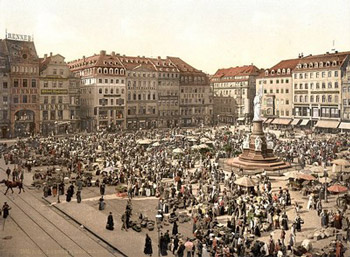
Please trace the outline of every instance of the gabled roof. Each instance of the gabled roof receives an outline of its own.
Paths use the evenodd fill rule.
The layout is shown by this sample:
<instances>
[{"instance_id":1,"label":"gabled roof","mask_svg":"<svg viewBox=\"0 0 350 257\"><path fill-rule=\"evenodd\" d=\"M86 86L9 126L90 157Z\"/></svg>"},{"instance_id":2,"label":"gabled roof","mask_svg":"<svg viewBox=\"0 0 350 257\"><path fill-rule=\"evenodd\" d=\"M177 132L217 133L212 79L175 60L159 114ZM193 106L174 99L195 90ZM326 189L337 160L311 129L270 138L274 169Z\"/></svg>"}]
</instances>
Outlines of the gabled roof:
<instances>
[{"instance_id":1,"label":"gabled roof","mask_svg":"<svg viewBox=\"0 0 350 257\"><path fill-rule=\"evenodd\" d=\"M249 76L258 75L260 70L255 66L253 65L248 65L246 66L240 66L228 68L221 69L217 70L217 72L211 77L214 78L233 77L238 76Z\"/></svg>"},{"instance_id":2,"label":"gabled roof","mask_svg":"<svg viewBox=\"0 0 350 257\"><path fill-rule=\"evenodd\" d=\"M292 76L292 72L300 61L300 59L289 59L287 60L283 60L278 63L269 69L266 69L259 74L258 78L275 77L281 77ZM290 73L288 74L287 72L289 68ZM265 72L268 71L268 73Z\"/></svg>"}]
</instances>

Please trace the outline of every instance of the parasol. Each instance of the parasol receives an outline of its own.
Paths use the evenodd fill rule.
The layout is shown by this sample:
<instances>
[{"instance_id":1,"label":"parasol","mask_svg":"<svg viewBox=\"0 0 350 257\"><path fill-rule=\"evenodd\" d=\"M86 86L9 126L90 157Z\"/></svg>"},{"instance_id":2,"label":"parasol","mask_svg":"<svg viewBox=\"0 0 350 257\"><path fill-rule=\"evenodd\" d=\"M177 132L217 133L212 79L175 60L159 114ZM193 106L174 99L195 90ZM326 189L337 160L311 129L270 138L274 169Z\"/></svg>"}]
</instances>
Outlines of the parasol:
<instances>
[{"instance_id":1,"label":"parasol","mask_svg":"<svg viewBox=\"0 0 350 257\"><path fill-rule=\"evenodd\" d=\"M137 143L137 144L142 145L148 145L152 143L152 140L148 139L140 139L142 140L138 140Z\"/></svg>"},{"instance_id":2,"label":"parasol","mask_svg":"<svg viewBox=\"0 0 350 257\"><path fill-rule=\"evenodd\" d=\"M333 160L332 163L335 164L339 166L350 166L350 162L348 160L344 159L335 159L337 160Z\"/></svg>"},{"instance_id":3,"label":"parasol","mask_svg":"<svg viewBox=\"0 0 350 257\"><path fill-rule=\"evenodd\" d=\"M328 191L332 192L339 193L347 192L348 190L348 188L344 186L338 184L334 184L333 186L328 187Z\"/></svg>"},{"instance_id":4,"label":"parasol","mask_svg":"<svg viewBox=\"0 0 350 257\"><path fill-rule=\"evenodd\" d=\"M298 176L298 179L301 179L311 181L316 179L315 177L309 174L300 173Z\"/></svg>"},{"instance_id":5,"label":"parasol","mask_svg":"<svg viewBox=\"0 0 350 257\"><path fill-rule=\"evenodd\" d=\"M234 183L241 186L246 187L253 187L255 186L255 182L250 178L245 176L246 177L242 177L236 180Z\"/></svg>"},{"instance_id":6,"label":"parasol","mask_svg":"<svg viewBox=\"0 0 350 257\"><path fill-rule=\"evenodd\" d=\"M177 148L173 150L173 153L176 154L182 154L185 152L182 150L183 149Z\"/></svg>"},{"instance_id":7,"label":"parasol","mask_svg":"<svg viewBox=\"0 0 350 257\"><path fill-rule=\"evenodd\" d=\"M310 167L310 170L315 173L323 173L324 172L324 168L321 166L314 166Z\"/></svg>"}]
</instances>

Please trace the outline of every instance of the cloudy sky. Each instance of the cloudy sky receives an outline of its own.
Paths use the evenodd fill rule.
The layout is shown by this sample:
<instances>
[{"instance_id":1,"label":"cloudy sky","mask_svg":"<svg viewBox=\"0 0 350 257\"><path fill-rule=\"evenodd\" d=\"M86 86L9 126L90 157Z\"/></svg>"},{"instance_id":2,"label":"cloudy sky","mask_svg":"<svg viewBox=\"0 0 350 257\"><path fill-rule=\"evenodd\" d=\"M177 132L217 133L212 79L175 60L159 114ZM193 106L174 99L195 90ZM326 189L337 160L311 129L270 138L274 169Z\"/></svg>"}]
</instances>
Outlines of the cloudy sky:
<instances>
[{"instance_id":1,"label":"cloudy sky","mask_svg":"<svg viewBox=\"0 0 350 257\"><path fill-rule=\"evenodd\" d=\"M335 48L340 51L350 50L350 0L319 0L315 1L297 0L132 0L32 0L0 0L0 38L5 38L5 30L12 33L34 35L37 52L41 56L48 52L59 53L68 61L97 53L101 50L136 56L178 56L197 68L211 74L219 68L243 65L253 63L260 68L268 68L283 59L294 58L300 53L309 54L319 54L331 50L335 40Z\"/></svg>"}]
</instances>

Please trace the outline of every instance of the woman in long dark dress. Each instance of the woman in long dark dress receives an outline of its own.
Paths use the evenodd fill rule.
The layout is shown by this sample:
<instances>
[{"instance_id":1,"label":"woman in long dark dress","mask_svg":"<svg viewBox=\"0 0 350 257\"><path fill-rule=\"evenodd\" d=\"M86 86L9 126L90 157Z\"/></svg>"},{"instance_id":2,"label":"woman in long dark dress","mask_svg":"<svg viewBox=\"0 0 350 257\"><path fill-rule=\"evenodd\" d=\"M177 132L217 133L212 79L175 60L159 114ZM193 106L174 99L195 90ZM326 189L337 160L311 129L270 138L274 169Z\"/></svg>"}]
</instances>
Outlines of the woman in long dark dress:
<instances>
[{"instance_id":1,"label":"woman in long dark dress","mask_svg":"<svg viewBox=\"0 0 350 257\"><path fill-rule=\"evenodd\" d=\"M172 235L174 236L178 234L178 226L176 221L175 220L173 224Z\"/></svg>"},{"instance_id":2,"label":"woman in long dark dress","mask_svg":"<svg viewBox=\"0 0 350 257\"><path fill-rule=\"evenodd\" d=\"M161 234L160 241L160 251L162 256L167 256L167 243L165 237L162 235Z\"/></svg>"},{"instance_id":3,"label":"woman in long dark dress","mask_svg":"<svg viewBox=\"0 0 350 257\"><path fill-rule=\"evenodd\" d=\"M108 217L107 222L106 229L110 230L114 230L114 222L112 214L112 212L110 212Z\"/></svg>"},{"instance_id":4,"label":"woman in long dark dress","mask_svg":"<svg viewBox=\"0 0 350 257\"><path fill-rule=\"evenodd\" d=\"M151 256L153 252L152 247L152 243L151 239L148 234L146 234L145 245L144 250L144 254L149 255Z\"/></svg>"}]
</instances>

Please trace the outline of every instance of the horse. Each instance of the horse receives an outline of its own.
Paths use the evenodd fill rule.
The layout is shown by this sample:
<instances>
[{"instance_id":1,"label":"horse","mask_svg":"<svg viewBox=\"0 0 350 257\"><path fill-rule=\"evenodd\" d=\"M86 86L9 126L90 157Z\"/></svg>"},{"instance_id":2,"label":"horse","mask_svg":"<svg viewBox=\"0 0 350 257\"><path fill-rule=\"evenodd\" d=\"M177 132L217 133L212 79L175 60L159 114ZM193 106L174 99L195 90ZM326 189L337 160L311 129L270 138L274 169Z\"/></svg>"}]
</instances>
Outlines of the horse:
<instances>
[{"instance_id":1,"label":"horse","mask_svg":"<svg viewBox=\"0 0 350 257\"><path fill-rule=\"evenodd\" d=\"M19 195L21 192L23 188L23 192L25 192L23 185L23 183L19 181L12 181L3 179L0 183L4 183L7 187L6 191L5 192L4 194L5 196L10 188L13 194L13 191L14 193L13 188L14 188L18 187L19 189Z\"/></svg>"}]
</instances>

